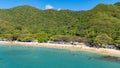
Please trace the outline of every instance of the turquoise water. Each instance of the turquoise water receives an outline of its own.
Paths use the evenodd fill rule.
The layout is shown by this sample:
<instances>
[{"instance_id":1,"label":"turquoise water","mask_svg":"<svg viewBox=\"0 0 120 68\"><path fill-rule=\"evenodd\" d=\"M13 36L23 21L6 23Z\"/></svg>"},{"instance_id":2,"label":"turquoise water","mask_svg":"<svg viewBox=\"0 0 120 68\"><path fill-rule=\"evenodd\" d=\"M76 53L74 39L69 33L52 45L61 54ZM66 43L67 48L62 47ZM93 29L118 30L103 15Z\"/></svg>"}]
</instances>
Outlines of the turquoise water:
<instances>
[{"instance_id":1,"label":"turquoise water","mask_svg":"<svg viewBox=\"0 0 120 68\"><path fill-rule=\"evenodd\" d=\"M102 55L100 55L92 53L77 51L73 51L60 49L46 48L29 47L25 46L2 46L1 44L0 49L0 68L120 68L120 62L110 61L101 59Z\"/></svg>"}]
</instances>

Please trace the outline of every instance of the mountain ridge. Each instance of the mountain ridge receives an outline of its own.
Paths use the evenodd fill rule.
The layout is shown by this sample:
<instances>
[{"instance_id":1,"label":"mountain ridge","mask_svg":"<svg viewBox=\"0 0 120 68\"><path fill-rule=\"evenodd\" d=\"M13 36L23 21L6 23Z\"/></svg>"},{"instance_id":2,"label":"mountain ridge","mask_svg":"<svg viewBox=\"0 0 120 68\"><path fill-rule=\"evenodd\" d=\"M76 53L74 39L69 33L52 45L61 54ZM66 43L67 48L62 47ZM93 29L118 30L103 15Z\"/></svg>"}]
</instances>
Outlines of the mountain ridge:
<instances>
[{"instance_id":1,"label":"mountain ridge","mask_svg":"<svg viewBox=\"0 0 120 68\"><path fill-rule=\"evenodd\" d=\"M75 36L82 39L83 41L81 42L85 42L95 44L100 44L98 43L105 44L110 44L119 45L120 41L119 34L120 36L120 10L118 6L114 5L99 4L94 8L90 10L84 11L80 11L64 10L60 10L58 11L53 9L49 10L43 10L29 6L18 6L13 8L7 9L0 9L0 25L1 23L0 30L0 37L1 39L5 38L9 40L14 40L14 36L15 38L15 40L29 40L38 39L37 37L41 38L40 35L44 37L47 36L43 41L47 40L51 40L51 36L53 41L54 38L54 40L60 38L57 36L63 36L61 37L65 40L63 41L68 41L69 38ZM112 43L107 43L111 40L108 38L109 39L105 42L100 42L101 39L97 37L100 35L107 36L106 38L109 37L113 39ZM96 42L96 38L100 40ZM43 35L44 33L45 35L45 36ZM68 39L65 39L66 37ZM65 38L63 38L64 36Z\"/></svg>"}]
</instances>

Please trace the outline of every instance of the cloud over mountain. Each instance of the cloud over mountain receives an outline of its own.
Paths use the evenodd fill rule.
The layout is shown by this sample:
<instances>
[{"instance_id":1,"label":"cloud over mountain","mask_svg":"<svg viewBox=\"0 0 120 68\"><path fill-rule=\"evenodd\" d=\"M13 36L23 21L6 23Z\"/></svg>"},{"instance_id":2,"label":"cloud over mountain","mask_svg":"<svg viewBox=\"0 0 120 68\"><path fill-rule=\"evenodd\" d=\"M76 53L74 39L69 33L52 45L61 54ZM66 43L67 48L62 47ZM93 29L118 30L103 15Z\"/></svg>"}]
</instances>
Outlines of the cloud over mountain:
<instances>
[{"instance_id":1,"label":"cloud over mountain","mask_svg":"<svg viewBox=\"0 0 120 68\"><path fill-rule=\"evenodd\" d=\"M45 7L45 9L53 9L55 8L51 5L47 4Z\"/></svg>"}]
</instances>

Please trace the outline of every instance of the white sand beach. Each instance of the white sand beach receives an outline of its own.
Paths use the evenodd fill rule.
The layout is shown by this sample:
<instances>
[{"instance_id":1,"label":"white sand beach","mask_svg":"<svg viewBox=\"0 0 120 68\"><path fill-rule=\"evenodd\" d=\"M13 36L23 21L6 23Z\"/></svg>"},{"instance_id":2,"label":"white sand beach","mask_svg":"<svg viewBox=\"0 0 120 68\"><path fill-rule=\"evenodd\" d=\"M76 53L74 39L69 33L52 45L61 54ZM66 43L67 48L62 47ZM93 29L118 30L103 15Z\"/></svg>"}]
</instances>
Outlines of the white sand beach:
<instances>
[{"instance_id":1,"label":"white sand beach","mask_svg":"<svg viewBox=\"0 0 120 68\"><path fill-rule=\"evenodd\" d=\"M83 43L82 43L79 45L72 45L62 44L58 44L44 43L30 42L25 42L11 41L0 41L0 45L4 44L11 45L16 45L27 46L31 46L42 47L55 48L66 49L78 51L84 51L96 53L101 54L107 55L120 57L120 51L118 50L110 49L100 48L96 48L88 47Z\"/></svg>"}]
</instances>

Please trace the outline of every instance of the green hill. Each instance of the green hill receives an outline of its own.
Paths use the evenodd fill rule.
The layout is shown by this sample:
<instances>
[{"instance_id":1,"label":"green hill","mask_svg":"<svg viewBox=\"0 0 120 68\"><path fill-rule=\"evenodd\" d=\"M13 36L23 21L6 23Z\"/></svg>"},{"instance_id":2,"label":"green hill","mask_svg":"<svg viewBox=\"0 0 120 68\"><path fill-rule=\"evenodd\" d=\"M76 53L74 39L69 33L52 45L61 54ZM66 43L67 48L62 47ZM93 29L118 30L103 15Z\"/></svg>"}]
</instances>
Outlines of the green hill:
<instances>
[{"instance_id":1,"label":"green hill","mask_svg":"<svg viewBox=\"0 0 120 68\"><path fill-rule=\"evenodd\" d=\"M86 11L78 11L66 10L62 10L58 11L53 9L47 10L43 10L30 6L24 5L26 6L18 6L13 8L7 9L0 9L0 37L1 39L14 40L37 40L40 42L47 40L51 40L68 41L76 41L90 43L96 45L108 44L111 45L120 45L120 6L119 2L113 5L100 4L98 5L94 8L90 10ZM104 39L104 43L103 41Z\"/></svg>"}]
</instances>

